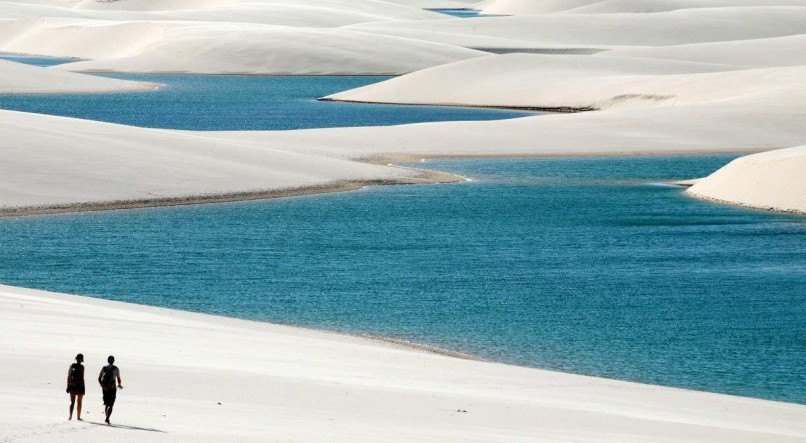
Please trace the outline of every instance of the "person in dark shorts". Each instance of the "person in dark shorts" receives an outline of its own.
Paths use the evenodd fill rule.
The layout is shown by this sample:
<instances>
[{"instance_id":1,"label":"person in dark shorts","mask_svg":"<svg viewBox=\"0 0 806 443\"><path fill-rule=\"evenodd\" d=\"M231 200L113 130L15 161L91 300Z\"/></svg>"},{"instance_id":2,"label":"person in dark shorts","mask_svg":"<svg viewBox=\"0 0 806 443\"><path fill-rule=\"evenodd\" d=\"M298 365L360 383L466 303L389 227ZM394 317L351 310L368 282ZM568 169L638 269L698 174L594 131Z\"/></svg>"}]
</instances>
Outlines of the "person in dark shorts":
<instances>
[{"instance_id":1,"label":"person in dark shorts","mask_svg":"<svg viewBox=\"0 0 806 443\"><path fill-rule=\"evenodd\" d=\"M84 359L83 354L80 353L75 356L76 363L71 364L68 371L67 380L67 387L66 392L70 395L69 420L72 420L74 408L74 406L77 406L77 420L82 421L81 415L82 407L82 401L85 394L84 367L83 364Z\"/></svg>"},{"instance_id":2,"label":"person in dark shorts","mask_svg":"<svg viewBox=\"0 0 806 443\"><path fill-rule=\"evenodd\" d=\"M98 381L101 386L103 394L103 401L105 408L105 422L110 425L110 418L116 398L117 389L123 389L119 370L114 364L115 359L114 356L109 356L107 360L109 364L101 369L98 377Z\"/></svg>"}]
</instances>

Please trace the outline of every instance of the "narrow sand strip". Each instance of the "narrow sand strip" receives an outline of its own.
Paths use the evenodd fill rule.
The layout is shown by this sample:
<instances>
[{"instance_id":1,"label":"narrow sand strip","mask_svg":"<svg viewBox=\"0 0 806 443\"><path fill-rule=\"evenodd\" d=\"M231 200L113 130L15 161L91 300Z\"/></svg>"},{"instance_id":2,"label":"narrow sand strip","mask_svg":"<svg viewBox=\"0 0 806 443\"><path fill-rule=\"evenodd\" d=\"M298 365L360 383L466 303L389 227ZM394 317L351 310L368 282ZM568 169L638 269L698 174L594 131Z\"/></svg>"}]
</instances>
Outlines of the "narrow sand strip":
<instances>
[{"instance_id":1,"label":"narrow sand strip","mask_svg":"<svg viewBox=\"0 0 806 443\"><path fill-rule=\"evenodd\" d=\"M69 203L58 205L23 206L5 208L0 207L0 217L14 217L36 215L129 209L149 207L179 206L268 199L317 194L322 194L352 191L370 186L425 184L445 183L463 181L461 177L435 171L418 170L416 174L412 174L411 178L403 178L396 180L386 179L347 181L340 181L318 185L301 187L260 191L227 193L177 197L153 198L148 199L77 203Z\"/></svg>"},{"instance_id":2,"label":"narrow sand strip","mask_svg":"<svg viewBox=\"0 0 806 443\"><path fill-rule=\"evenodd\" d=\"M160 86L154 83L130 81L73 73L34 66L0 59L0 94L33 94L56 93L91 93L146 90L156 89Z\"/></svg>"}]
</instances>

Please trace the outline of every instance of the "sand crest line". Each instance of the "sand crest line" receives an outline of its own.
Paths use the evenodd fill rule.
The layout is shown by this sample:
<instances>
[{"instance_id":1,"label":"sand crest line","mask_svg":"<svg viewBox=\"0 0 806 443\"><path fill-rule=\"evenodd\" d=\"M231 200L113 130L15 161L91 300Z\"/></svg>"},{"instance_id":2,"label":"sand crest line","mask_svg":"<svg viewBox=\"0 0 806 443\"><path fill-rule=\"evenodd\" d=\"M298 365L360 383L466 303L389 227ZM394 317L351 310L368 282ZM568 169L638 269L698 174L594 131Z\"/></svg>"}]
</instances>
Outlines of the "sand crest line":
<instances>
[{"instance_id":1,"label":"sand crest line","mask_svg":"<svg viewBox=\"0 0 806 443\"><path fill-rule=\"evenodd\" d=\"M563 114L596 111L601 110L594 107L573 107L567 106L551 107L529 106L507 106L485 105L463 104L446 104L442 103L438 104L416 103L388 102L366 101L358 100L342 99L327 97L322 97L317 99L318 101L366 104L378 104L404 106L431 106L438 107L471 108L496 109L517 111L536 112L541 112Z\"/></svg>"},{"instance_id":2,"label":"sand crest line","mask_svg":"<svg viewBox=\"0 0 806 443\"><path fill-rule=\"evenodd\" d=\"M773 206L766 206L764 207L747 204L740 202L710 197L694 193L684 192L684 195L690 198L714 204L755 211L769 213L774 213L790 215L806 216L806 211L802 211L797 209L784 209ZM681 185L690 189L692 185Z\"/></svg>"}]
</instances>

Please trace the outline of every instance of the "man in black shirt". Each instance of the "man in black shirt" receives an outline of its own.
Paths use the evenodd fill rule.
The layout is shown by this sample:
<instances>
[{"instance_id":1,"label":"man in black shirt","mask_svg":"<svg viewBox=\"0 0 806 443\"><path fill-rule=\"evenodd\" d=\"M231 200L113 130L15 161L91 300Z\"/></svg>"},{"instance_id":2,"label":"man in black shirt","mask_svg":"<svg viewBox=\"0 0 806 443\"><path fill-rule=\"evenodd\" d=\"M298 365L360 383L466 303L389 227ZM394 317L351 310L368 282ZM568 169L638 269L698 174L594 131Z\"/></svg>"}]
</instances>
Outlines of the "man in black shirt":
<instances>
[{"instance_id":1,"label":"man in black shirt","mask_svg":"<svg viewBox=\"0 0 806 443\"><path fill-rule=\"evenodd\" d=\"M114 356L109 356L107 360L109 364L101 369L98 377L98 381L102 388L103 396L103 400L105 408L106 423L110 425L110 418L116 398L116 392L118 388L123 389L119 370L114 364L115 359Z\"/></svg>"}]
</instances>

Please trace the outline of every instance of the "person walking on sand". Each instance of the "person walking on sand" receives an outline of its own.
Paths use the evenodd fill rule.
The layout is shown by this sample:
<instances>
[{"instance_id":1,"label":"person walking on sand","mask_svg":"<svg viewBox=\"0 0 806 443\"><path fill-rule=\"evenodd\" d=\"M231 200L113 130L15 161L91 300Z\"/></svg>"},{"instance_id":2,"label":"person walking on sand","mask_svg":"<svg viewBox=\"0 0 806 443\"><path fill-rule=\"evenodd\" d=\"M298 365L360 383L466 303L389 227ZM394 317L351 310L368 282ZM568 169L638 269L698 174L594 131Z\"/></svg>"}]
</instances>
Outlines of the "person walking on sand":
<instances>
[{"instance_id":1,"label":"person walking on sand","mask_svg":"<svg viewBox=\"0 0 806 443\"><path fill-rule=\"evenodd\" d=\"M66 392L70 395L69 420L72 420L74 408L74 406L77 406L77 421L83 421L81 417L83 395L85 395L85 390L84 367L82 364L84 360L83 354L80 353L75 356L76 363L71 364L68 370L67 381L67 387Z\"/></svg>"},{"instance_id":2,"label":"person walking on sand","mask_svg":"<svg viewBox=\"0 0 806 443\"><path fill-rule=\"evenodd\" d=\"M109 356L107 360L109 364L101 369L98 377L98 381L101 386L103 394L103 401L105 408L105 422L110 425L110 418L116 398L117 389L123 389L119 370L114 364L115 359L114 356Z\"/></svg>"}]
</instances>

